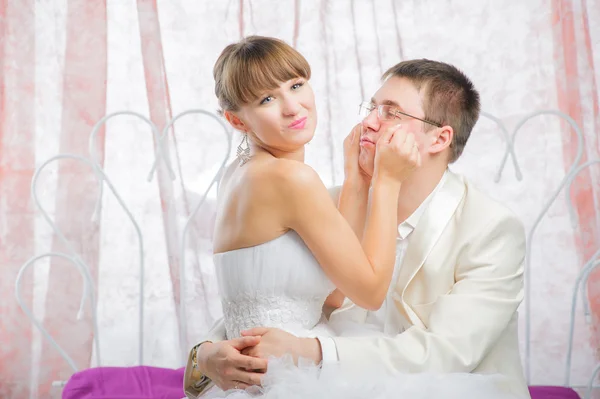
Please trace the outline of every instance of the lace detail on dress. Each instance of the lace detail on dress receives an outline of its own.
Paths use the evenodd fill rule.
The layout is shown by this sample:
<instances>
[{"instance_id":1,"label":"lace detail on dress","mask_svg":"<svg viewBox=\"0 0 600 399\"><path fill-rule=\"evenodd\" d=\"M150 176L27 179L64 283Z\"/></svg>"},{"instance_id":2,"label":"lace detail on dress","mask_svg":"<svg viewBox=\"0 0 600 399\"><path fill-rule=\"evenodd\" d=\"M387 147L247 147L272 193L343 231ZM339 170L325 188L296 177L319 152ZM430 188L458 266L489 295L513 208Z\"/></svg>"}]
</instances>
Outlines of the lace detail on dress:
<instances>
[{"instance_id":1,"label":"lace detail on dress","mask_svg":"<svg viewBox=\"0 0 600 399\"><path fill-rule=\"evenodd\" d=\"M271 241L258 245L217 254L214 257L227 335L229 339L240 337L240 331L256 327L276 327L298 336L312 336L316 326L321 324L323 303L335 287L325 274L315 258L297 233L290 231Z\"/></svg>"},{"instance_id":2,"label":"lace detail on dress","mask_svg":"<svg viewBox=\"0 0 600 399\"><path fill-rule=\"evenodd\" d=\"M319 322L322 312L322 307L326 297L322 296L315 296L311 298L272 296L258 294L253 296L246 295L240 296L233 300L223 300L223 306L224 320L228 339L241 336L241 331L257 327L275 327L297 334L311 329Z\"/></svg>"}]
</instances>

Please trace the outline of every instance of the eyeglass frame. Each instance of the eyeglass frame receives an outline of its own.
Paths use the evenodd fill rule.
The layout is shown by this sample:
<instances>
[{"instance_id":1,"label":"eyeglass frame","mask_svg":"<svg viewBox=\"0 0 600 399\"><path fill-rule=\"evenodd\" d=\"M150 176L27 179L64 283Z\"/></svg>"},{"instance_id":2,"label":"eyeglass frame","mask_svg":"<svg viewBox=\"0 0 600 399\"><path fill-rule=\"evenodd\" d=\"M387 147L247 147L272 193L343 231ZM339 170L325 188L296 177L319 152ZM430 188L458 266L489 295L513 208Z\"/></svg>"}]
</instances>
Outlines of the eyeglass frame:
<instances>
[{"instance_id":1,"label":"eyeglass frame","mask_svg":"<svg viewBox=\"0 0 600 399\"><path fill-rule=\"evenodd\" d=\"M381 120L382 112L382 107L391 107L393 110L393 114L399 114L421 121L430 124L439 128L440 128L444 125L432 121L416 117L399 110L393 105L388 104L376 105L371 102L364 101L359 104L359 116L361 110L363 107L371 112L377 108L377 115ZM368 105L369 107L365 106Z\"/></svg>"}]
</instances>

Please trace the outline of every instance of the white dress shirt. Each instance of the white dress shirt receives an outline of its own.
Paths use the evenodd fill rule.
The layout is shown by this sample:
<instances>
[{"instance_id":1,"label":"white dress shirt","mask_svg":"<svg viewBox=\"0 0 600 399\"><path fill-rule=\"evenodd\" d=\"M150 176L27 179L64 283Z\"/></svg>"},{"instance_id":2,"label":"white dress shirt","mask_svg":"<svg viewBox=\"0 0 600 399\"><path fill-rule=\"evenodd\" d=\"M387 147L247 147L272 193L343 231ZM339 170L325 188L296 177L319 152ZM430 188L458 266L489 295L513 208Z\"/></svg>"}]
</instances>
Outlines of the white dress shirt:
<instances>
[{"instance_id":1,"label":"white dress shirt","mask_svg":"<svg viewBox=\"0 0 600 399\"><path fill-rule=\"evenodd\" d=\"M415 211L404 221L399 224L396 247L396 257L393 275L387 295L380 309L376 311L369 311L365 323L375 325L378 329L389 335L395 335L403 332L403 326L402 315L396 311L394 304L394 300L392 296L398 275L408 243L408 238L416 227L421 217L424 213L432 199L447 178L448 171L446 171L434 189ZM322 367L324 368L338 361L338 355L334 340L330 337L322 337L317 337L320 343L322 354Z\"/></svg>"}]
</instances>

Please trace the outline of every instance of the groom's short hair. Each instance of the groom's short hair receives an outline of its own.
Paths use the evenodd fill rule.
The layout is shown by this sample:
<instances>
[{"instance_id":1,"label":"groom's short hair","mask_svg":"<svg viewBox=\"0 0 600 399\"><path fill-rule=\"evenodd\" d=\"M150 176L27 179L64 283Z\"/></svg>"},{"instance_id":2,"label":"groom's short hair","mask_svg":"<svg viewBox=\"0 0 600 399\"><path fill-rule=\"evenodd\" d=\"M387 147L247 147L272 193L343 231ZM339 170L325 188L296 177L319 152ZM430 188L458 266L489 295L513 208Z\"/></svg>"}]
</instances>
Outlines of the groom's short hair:
<instances>
[{"instance_id":1,"label":"groom's short hair","mask_svg":"<svg viewBox=\"0 0 600 399\"><path fill-rule=\"evenodd\" d=\"M462 153L472 130L478 119L480 111L480 97L472 82L462 71L450 64L426 59L418 59L401 62L387 70L382 77L383 82L391 77L405 78L412 82L419 91L423 90L424 103L423 108L425 115L425 119L444 125L448 125L453 128L454 136L450 146L451 150L449 158L449 163L456 161ZM428 128L433 126L427 124Z\"/></svg>"}]
</instances>

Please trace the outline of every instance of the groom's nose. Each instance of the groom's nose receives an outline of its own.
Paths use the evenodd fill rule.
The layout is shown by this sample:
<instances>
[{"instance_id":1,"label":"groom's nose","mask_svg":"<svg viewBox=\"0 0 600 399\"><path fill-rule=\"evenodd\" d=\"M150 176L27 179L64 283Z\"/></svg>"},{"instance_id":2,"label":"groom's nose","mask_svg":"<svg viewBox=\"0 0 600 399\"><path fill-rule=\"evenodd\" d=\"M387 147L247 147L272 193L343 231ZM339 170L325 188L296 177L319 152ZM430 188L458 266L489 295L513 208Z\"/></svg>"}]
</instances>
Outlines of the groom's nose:
<instances>
[{"instance_id":1,"label":"groom's nose","mask_svg":"<svg viewBox=\"0 0 600 399\"><path fill-rule=\"evenodd\" d=\"M377 112L377 110L374 110L370 113L361 122L365 132L369 131L375 131L375 132L379 131L380 126L381 124L378 117Z\"/></svg>"}]
</instances>

